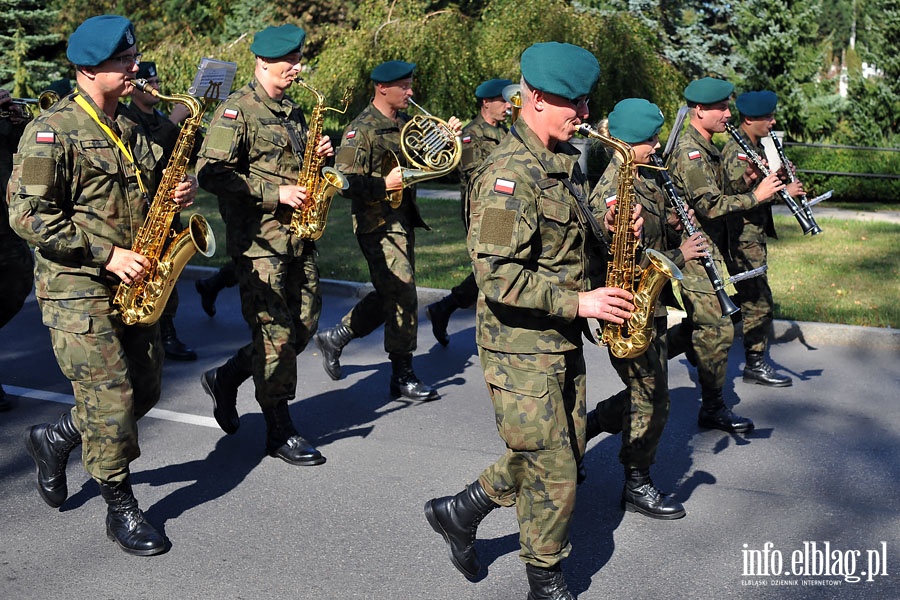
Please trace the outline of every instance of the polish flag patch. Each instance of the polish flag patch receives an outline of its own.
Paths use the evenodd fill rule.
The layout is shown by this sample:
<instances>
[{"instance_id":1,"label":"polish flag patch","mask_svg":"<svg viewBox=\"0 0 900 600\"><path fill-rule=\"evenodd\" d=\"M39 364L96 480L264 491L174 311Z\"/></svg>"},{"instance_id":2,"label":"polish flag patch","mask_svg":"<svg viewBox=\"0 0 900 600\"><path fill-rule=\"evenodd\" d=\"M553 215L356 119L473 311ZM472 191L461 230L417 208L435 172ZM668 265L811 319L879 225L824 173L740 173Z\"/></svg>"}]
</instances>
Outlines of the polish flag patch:
<instances>
[{"instance_id":1,"label":"polish flag patch","mask_svg":"<svg viewBox=\"0 0 900 600\"><path fill-rule=\"evenodd\" d=\"M746 162L748 159L747 155L744 153L738 153L737 156L738 159Z\"/></svg>"},{"instance_id":2,"label":"polish flag patch","mask_svg":"<svg viewBox=\"0 0 900 600\"><path fill-rule=\"evenodd\" d=\"M353 130L347 133L345 137L349 140L355 138L356 132L357 131Z\"/></svg>"},{"instance_id":3,"label":"polish flag patch","mask_svg":"<svg viewBox=\"0 0 900 600\"><path fill-rule=\"evenodd\" d=\"M495 182L493 189L496 192L511 195L514 193L516 185L515 182L506 179L498 178Z\"/></svg>"},{"instance_id":4,"label":"polish flag patch","mask_svg":"<svg viewBox=\"0 0 900 600\"><path fill-rule=\"evenodd\" d=\"M466 144L471 142L472 140L471 136L469 135L462 137L462 143L464 143Z\"/></svg>"},{"instance_id":5,"label":"polish flag patch","mask_svg":"<svg viewBox=\"0 0 900 600\"><path fill-rule=\"evenodd\" d=\"M688 156L689 160L693 160L701 158L701 152L697 150L693 150L688 153Z\"/></svg>"},{"instance_id":6,"label":"polish flag patch","mask_svg":"<svg viewBox=\"0 0 900 600\"><path fill-rule=\"evenodd\" d=\"M223 112L223 117L226 118L231 119L235 119L237 118L239 113L238 110L234 109L225 109Z\"/></svg>"},{"instance_id":7,"label":"polish flag patch","mask_svg":"<svg viewBox=\"0 0 900 600\"><path fill-rule=\"evenodd\" d=\"M37 132L34 140L38 143L51 143L51 144L55 142L55 134L52 132Z\"/></svg>"},{"instance_id":8,"label":"polish flag patch","mask_svg":"<svg viewBox=\"0 0 900 600\"><path fill-rule=\"evenodd\" d=\"M605 203L607 207L610 207L616 204L617 198L616 194L611 196L605 199Z\"/></svg>"}]
</instances>

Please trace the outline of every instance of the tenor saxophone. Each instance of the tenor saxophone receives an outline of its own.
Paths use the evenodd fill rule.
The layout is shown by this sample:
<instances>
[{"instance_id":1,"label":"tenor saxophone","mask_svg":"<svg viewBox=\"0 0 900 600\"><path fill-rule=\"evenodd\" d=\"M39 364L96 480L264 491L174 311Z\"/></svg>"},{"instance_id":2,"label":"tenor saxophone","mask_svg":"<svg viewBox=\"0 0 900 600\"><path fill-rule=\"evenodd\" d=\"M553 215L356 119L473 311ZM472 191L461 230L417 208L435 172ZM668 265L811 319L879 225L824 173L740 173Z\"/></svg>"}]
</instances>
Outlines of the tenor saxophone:
<instances>
[{"instance_id":1,"label":"tenor saxophone","mask_svg":"<svg viewBox=\"0 0 900 600\"><path fill-rule=\"evenodd\" d=\"M133 80L134 87L166 101L184 104L190 110L190 116L183 124L172 153L145 220L138 232L131 250L148 258L151 264L141 280L132 284L120 283L113 302L118 306L124 323L128 325L150 325L159 320L179 276L190 259L197 251L206 257L214 255L216 245L213 233L208 223L202 216L195 214L190 217L188 227L177 235L172 226L173 218L182 209L173 199L174 190L184 177L193 148L195 135L201 124L204 106L200 101L189 95L163 95L151 87L145 79Z\"/></svg>"},{"instance_id":2,"label":"tenor saxophone","mask_svg":"<svg viewBox=\"0 0 900 600\"><path fill-rule=\"evenodd\" d=\"M653 319L658 298L665 284L671 279L682 280L682 273L673 262L654 249L646 249L644 253L649 261L649 266L643 270L637 263L636 258L639 241L632 228L631 221L634 205L636 201L634 190L634 152L628 144L616 138L602 134L586 124L581 124L577 131L587 137L596 139L619 154L623 164L618 171L615 230L611 251L612 257L608 265L606 286L624 289L632 294L635 308L630 318L623 324L603 323L602 330L597 332L602 343L608 346L615 357L625 359L640 356L648 349L654 334Z\"/></svg>"},{"instance_id":3,"label":"tenor saxophone","mask_svg":"<svg viewBox=\"0 0 900 600\"><path fill-rule=\"evenodd\" d=\"M337 169L325 165L325 156L319 156L316 152L322 133L325 111L330 110L343 114L347 109L352 91L348 86L342 100L344 106L342 111L325 106L324 95L299 78L294 81L311 92L316 96L316 104L311 115L304 154L302 171L298 179L297 186L305 186L307 191L307 203L293 212L290 227L292 233L303 239L316 240L323 235L332 199L336 192L345 190L350 186L347 178Z\"/></svg>"}]
</instances>

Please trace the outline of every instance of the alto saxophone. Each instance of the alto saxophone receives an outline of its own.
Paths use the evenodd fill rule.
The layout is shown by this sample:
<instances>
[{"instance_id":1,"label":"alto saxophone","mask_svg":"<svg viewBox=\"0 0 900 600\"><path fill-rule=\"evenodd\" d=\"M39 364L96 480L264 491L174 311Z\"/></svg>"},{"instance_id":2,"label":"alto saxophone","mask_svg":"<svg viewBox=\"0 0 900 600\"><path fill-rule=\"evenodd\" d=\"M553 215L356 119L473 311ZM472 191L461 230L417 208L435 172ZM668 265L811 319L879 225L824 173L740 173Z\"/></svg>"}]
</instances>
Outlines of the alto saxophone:
<instances>
[{"instance_id":1,"label":"alto saxophone","mask_svg":"<svg viewBox=\"0 0 900 600\"><path fill-rule=\"evenodd\" d=\"M665 284L671 279L682 280L682 273L673 262L654 249L646 249L644 253L651 263L645 270L637 264L636 257L639 240L633 233L631 221L635 201L634 184L634 153L628 144L616 138L603 135L586 124L581 124L577 131L587 137L596 139L615 150L620 156L623 163L618 172L615 230L607 273L606 286L627 290L634 296L632 302L635 307L631 317L622 325L603 322L602 330L596 333L603 344L608 346L613 355L621 359L638 357L648 349L654 334L653 321L657 300Z\"/></svg>"},{"instance_id":2,"label":"alto saxophone","mask_svg":"<svg viewBox=\"0 0 900 600\"><path fill-rule=\"evenodd\" d=\"M190 217L188 227L178 234L172 229L173 218L182 209L172 198L174 190L184 177L193 147L195 135L201 124L204 106L200 101L189 95L163 95L148 85L146 79L137 79L132 82L136 88L166 101L184 104L190 110L190 116L184 123L145 220L137 234L131 249L150 260L151 265L142 279L134 284L120 283L114 301L119 307L123 322L128 325L150 325L158 321L180 274L196 251L207 257L214 254L216 245L213 233L207 222L202 216L195 214Z\"/></svg>"},{"instance_id":3,"label":"alto saxophone","mask_svg":"<svg viewBox=\"0 0 900 600\"><path fill-rule=\"evenodd\" d=\"M290 224L290 231L302 239L317 240L323 235L331 202L336 192L345 190L350 186L347 178L337 169L324 165L325 157L318 155L316 151L321 138L325 111L330 110L343 114L347 109L352 91L350 87L346 88L343 98L343 110L325 107L323 95L299 78L294 81L311 92L316 96L316 104L311 115L304 154L302 171L299 176L297 185L307 187L307 203L302 207L294 210Z\"/></svg>"}]
</instances>

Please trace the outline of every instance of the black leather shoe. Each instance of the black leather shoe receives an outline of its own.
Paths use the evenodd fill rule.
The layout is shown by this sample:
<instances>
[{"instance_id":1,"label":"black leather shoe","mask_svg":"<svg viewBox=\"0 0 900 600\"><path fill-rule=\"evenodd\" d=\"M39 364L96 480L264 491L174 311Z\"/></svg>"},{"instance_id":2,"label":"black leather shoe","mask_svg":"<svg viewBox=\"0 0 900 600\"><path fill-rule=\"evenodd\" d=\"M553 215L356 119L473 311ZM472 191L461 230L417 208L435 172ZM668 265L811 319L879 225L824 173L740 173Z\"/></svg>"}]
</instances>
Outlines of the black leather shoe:
<instances>
[{"instance_id":1,"label":"black leather shoe","mask_svg":"<svg viewBox=\"0 0 900 600\"><path fill-rule=\"evenodd\" d=\"M447 332L450 316L458 306L452 295L448 295L439 301L428 305L425 310L426 315L431 322L433 335L441 345L446 347L449 343L449 337Z\"/></svg>"},{"instance_id":2,"label":"black leather shoe","mask_svg":"<svg viewBox=\"0 0 900 600\"><path fill-rule=\"evenodd\" d=\"M792 385L792 379L788 376L777 373L772 366L765 359L764 353L746 352L746 363L743 372L743 382L763 385L773 387L788 387Z\"/></svg>"},{"instance_id":3,"label":"black leather shoe","mask_svg":"<svg viewBox=\"0 0 900 600\"><path fill-rule=\"evenodd\" d=\"M197 355L194 350L186 346L176 337L172 336L163 339L163 345L166 358L179 361L193 361L197 360Z\"/></svg>"},{"instance_id":4,"label":"black leather shoe","mask_svg":"<svg viewBox=\"0 0 900 600\"><path fill-rule=\"evenodd\" d=\"M65 412L56 423L35 425L26 430L25 448L36 464L36 481L39 494L49 507L58 508L63 504L68 495L66 469L69 456L72 450L81 443L81 436L71 420L71 413Z\"/></svg>"},{"instance_id":5,"label":"black leather shoe","mask_svg":"<svg viewBox=\"0 0 900 600\"><path fill-rule=\"evenodd\" d=\"M339 325L318 333L314 337L317 346L322 354L323 362L323 368L332 380L337 380L341 379L342 375L341 365L339 360L343 349L354 337L352 330L340 323Z\"/></svg>"},{"instance_id":6,"label":"black leather shoe","mask_svg":"<svg viewBox=\"0 0 900 600\"><path fill-rule=\"evenodd\" d=\"M267 440L267 455L274 457L279 458L293 465L302 466L313 466L320 465L326 462L326 458L315 448L307 441L299 435L293 435L284 442L279 444L276 440Z\"/></svg>"},{"instance_id":7,"label":"black leather shoe","mask_svg":"<svg viewBox=\"0 0 900 600\"><path fill-rule=\"evenodd\" d=\"M754 427L754 423L751 419L742 417L735 415L727 406L723 406L712 411L701 407L698 417L698 425L702 427L737 433L747 433L753 431Z\"/></svg>"},{"instance_id":8,"label":"black leather shoe","mask_svg":"<svg viewBox=\"0 0 900 600\"><path fill-rule=\"evenodd\" d=\"M393 399L397 399L402 397L411 400L424 402L436 400L440 398L440 396L436 389L425 384L413 375L413 377L397 378L392 376L390 384L390 394Z\"/></svg>"},{"instance_id":9,"label":"black leather shoe","mask_svg":"<svg viewBox=\"0 0 900 600\"><path fill-rule=\"evenodd\" d=\"M682 504L674 499L671 495L660 492L653 483L649 475L649 469L626 469L626 481L622 496L622 508L628 512L636 512L655 519L672 520L684 517L686 512Z\"/></svg>"},{"instance_id":10,"label":"black leather shoe","mask_svg":"<svg viewBox=\"0 0 900 600\"><path fill-rule=\"evenodd\" d=\"M223 384L224 377L219 378L219 369L212 369L205 372L201 377L201 383L203 388L213 401L213 415L222 430L228 435L236 433L241 423L236 408L237 387L230 387Z\"/></svg>"},{"instance_id":11,"label":"black leather shoe","mask_svg":"<svg viewBox=\"0 0 900 600\"><path fill-rule=\"evenodd\" d=\"M478 577L481 567L474 547L478 526L485 516L498 506L487 495L480 483L476 481L456 495L432 499L425 503L424 512L427 521L434 531L440 534L448 545L452 563L467 579L474 580Z\"/></svg>"}]
</instances>

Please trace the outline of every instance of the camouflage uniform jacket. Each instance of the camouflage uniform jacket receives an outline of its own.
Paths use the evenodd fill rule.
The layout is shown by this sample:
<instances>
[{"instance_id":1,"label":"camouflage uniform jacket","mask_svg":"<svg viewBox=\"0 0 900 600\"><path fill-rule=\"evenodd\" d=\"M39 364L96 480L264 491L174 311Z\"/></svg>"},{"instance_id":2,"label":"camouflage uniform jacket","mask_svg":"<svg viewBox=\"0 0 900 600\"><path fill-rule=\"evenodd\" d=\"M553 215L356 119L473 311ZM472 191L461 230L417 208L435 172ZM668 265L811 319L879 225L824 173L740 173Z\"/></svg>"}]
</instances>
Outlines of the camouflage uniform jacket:
<instances>
[{"instance_id":1,"label":"camouflage uniform jacket","mask_svg":"<svg viewBox=\"0 0 900 600\"><path fill-rule=\"evenodd\" d=\"M114 294L116 282L104 268L115 247L131 249L134 238L145 219L149 199L139 188L135 167L122 154L118 147L70 95L30 123L21 140L10 183L10 220L18 234L36 247L36 296L53 300L105 297ZM115 122L110 121L86 94L82 96L130 150L143 175L145 186L149 188L155 183L152 179L155 166L162 157L162 149L147 138L141 129L125 115L125 107L119 104Z\"/></svg>"},{"instance_id":2,"label":"camouflage uniform jacket","mask_svg":"<svg viewBox=\"0 0 900 600\"><path fill-rule=\"evenodd\" d=\"M466 190L471 174L497 146L509 131L503 122L496 126L491 125L486 122L483 116L479 113L474 119L463 128L461 139L463 148L458 169L460 177L462 206L464 223L467 222L466 214L467 210Z\"/></svg>"},{"instance_id":3,"label":"camouflage uniform jacket","mask_svg":"<svg viewBox=\"0 0 900 600\"><path fill-rule=\"evenodd\" d=\"M658 250L675 263L680 269L685 266L684 256L679 248L681 240L680 233L667 223L667 205L664 191L650 178L637 175L633 180L635 201L642 206L641 214L644 220L641 243L642 247ZM615 154L591 193L590 206L599 223L605 223L605 217L610 207L616 204L619 184L619 171L622 165L621 157ZM665 316L667 312L663 302L657 302L655 316ZM642 268L648 266L649 261L645 257L641 261Z\"/></svg>"},{"instance_id":4,"label":"camouflage uniform jacket","mask_svg":"<svg viewBox=\"0 0 900 600\"><path fill-rule=\"evenodd\" d=\"M289 249L298 243L297 238L291 235L289 227L293 212L291 208L279 203L279 187L283 185L297 185L302 166L303 152L293 150L288 128L302 146L306 143L307 125L300 108L289 98L283 97L280 101L271 99L258 82L254 81L231 94L216 110L198 156L197 171L200 186L218 196L221 211L226 223L227 250L231 257L242 255L252 258L289 254Z\"/></svg>"},{"instance_id":5,"label":"camouflage uniform jacket","mask_svg":"<svg viewBox=\"0 0 900 600\"><path fill-rule=\"evenodd\" d=\"M738 241L745 241L762 243L766 241L766 236L777 238L773 220L771 203L767 202L756 207L738 214L730 215L726 219L729 238L733 244ZM752 190L752 186L748 186L743 179L743 174L750 163L748 158L735 140L729 139L722 151L723 160L729 192L740 193ZM754 144L742 129L738 129L741 136L749 147L754 149L760 157L765 157L765 151L761 144Z\"/></svg>"},{"instance_id":6,"label":"camouflage uniform jacket","mask_svg":"<svg viewBox=\"0 0 900 600\"><path fill-rule=\"evenodd\" d=\"M336 155L335 166L349 180L349 189L341 194L351 199L353 228L356 235L377 232L406 232L415 227L428 228L420 215L416 200L415 187L403 188L401 204L395 209L388 204L382 167L385 157L393 152L402 167L407 165L400 149L400 130L410 117L404 113L398 113L397 121L391 120L370 103L344 130L340 148Z\"/></svg>"},{"instance_id":7,"label":"camouflage uniform jacket","mask_svg":"<svg viewBox=\"0 0 900 600\"><path fill-rule=\"evenodd\" d=\"M15 243L14 233L9 224L8 208L7 187L10 177L15 152L26 123L19 123L13 124L9 119L0 119L0 193L3 197L2 213L0 213L0 248L5 248L5 243L9 238Z\"/></svg>"},{"instance_id":8,"label":"camouflage uniform jacket","mask_svg":"<svg viewBox=\"0 0 900 600\"><path fill-rule=\"evenodd\" d=\"M480 291L477 306L476 342L483 348L506 353L558 353L581 347L583 319L578 318L579 293L589 287L587 275L592 258L590 226L583 222L574 197L562 182L565 178L587 199L587 182L577 163L579 152L569 143L559 142L554 152L547 149L521 118L484 164L475 171L470 189L471 215L468 244L476 280Z\"/></svg>"}]
</instances>

